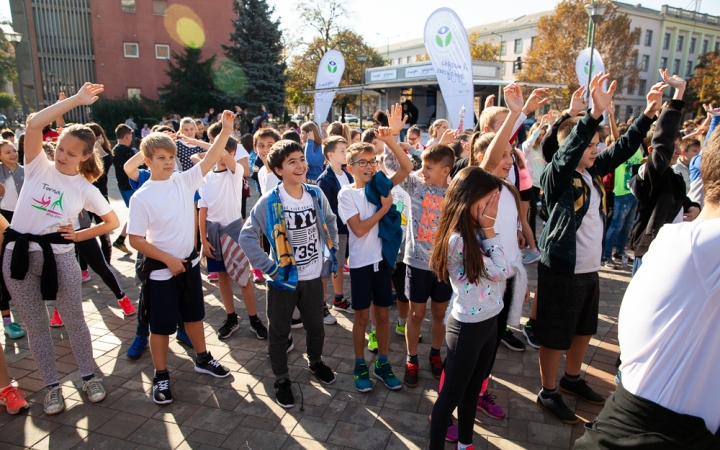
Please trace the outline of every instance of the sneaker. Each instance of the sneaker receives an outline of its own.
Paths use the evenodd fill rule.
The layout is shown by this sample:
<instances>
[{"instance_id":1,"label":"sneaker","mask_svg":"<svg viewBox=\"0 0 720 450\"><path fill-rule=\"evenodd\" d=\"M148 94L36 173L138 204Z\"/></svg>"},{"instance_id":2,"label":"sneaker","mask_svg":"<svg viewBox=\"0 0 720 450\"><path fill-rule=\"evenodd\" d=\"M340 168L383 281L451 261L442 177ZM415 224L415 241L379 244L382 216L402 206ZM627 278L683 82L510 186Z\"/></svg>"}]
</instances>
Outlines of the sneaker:
<instances>
[{"instance_id":1,"label":"sneaker","mask_svg":"<svg viewBox=\"0 0 720 450\"><path fill-rule=\"evenodd\" d=\"M230 375L230 370L222 365L216 360L212 356L210 352L207 352L206 356L200 360L200 358L196 359L194 370L199 373L209 374L210 375L217 378L224 378Z\"/></svg>"},{"instance_id":2,"label":"sneaker","mask_svg":"<svg viewBox=\"0 0 720 450\"><path fill-rule=\"evenodd\" d=\"M291 328L296 329L304 327L303 326L301 317L297 319L292 319L291 326Z\"/></svg>"},{"instance_id":3,"label":"sneaker","mask_svg":"<svg viewBox=\"0 0 720 450\"><path fill-rule=\"evenodd\" d=\"M473 444L471 444L467 446L466 445L465 450L474 450L474 448ZM455 445L454 449L457 450L459 449L459 443L456 443L456 447Z\"/></svg>"},{"instance_id":4,"label":"sneaker","mask_svg":"<svg viewBox=\"0 0 720 450\"><path fill-rule=\"evenodd\" d=\"M564 403L560 394L556 393L548 398L544 398L539 394L535 402L543 409L549 413L552 417L561 422L572 425L579 423L579 419Z\"/></svg>"},{"instance_id":5,"label":"sneaker","mask_svg":"<svg viewBox=\"0 0 720 450\"><path fill-rule=\"evenodd\" d=\"M332 325L336 323L337 323L337 321L335 317L331 314L327 305L324 305L323 310L323 323L326 325Z\"/></svg>"},{"instance_id":6,"label":"sneaker","mask_svg":"<svg viewBox=\"0 0 720 450\"><path fill-rule=\"evenodd\" d=\"M159 378L155 377L153 380L153 386L152 393L153 401L157 404L168 404L172 402L172 394L169 386L170 378Z\"/></svg>"},{"instance_id":7,"label":"sneaker","mask_svg":"<svg viewBox=\"0 0 720 450\"><path fill-rule=\"evenodd\" d=\"M193 348L192 342L191 341L189 337L185 331L178 330L176 336L176 341L181 344L187 345L191 348Z\"/></svg>"},{"instance_id":8,"label":"sneaker","mask_svg":"<svg viewBox=\"0 0 720 450\"><path fill-rule=\"evenodd\" d=\"M440 380L443 370L443 364L442 359L440 355L429 355L429 359L431 370L433 377Z\"/></svg>"},{"instance_id":9,"label":"sneaker","mask_svg":"<svg viewBox=\"0 0 720 450\"><path fill-rule=\"evenodd\" d=\"M288 340L286 353L288 353L294 349L293 337L289 337Z\"/></svg>"},{"instance_id":10,"label":"sneaker","mask_svg":"<svg viewBox=\"0 0 720 450\"><path fill-rule=\"evenodd\" d=\"M12 322L4 328L4 334L10 339L19 339L25 336L25 332L24 332L19 324Z\"/></svg>"},{"instance_id":11,"label":"sneaker","mask_svg":"<svg viewBox=\"0 0 720 450\"><path fill-rule=\"evenodd\" d=\"M261 270L257 269L253 269L252 271L253 275L253 282L256 283L262 283L264 280L264 278Z\"/></svg>"},{"instance_id":12,"label":"sneaker","mask_svg":"<svg viewBox=\"0 0 720 450\"><path fill-rule=\"evenodd\" d=\"M505 412L500 406L495 403L496 396L488 393L490 392L486 392L478 397L477 405L477 409L483 412L490 417L495 419L502 420L505 416Z\"/></svg>"},{"instance_id":13,"label":"sneaker","mask_svg":"<svg viewBox=\"0 0 720 450\"><path fill-rule=\"evenodd\" d=\"M590 388L586 381L583 379L573 382L569 381L564 377L562 377L559 384L559 390L564 393L577 396L589 403L597 405L604 405L606 400L606 399Z\"/></svg>"},{"instance_id":14,"label":"sneaker","mask_svg":"<svg viewBox=\"0 0 720 450\"><path fill-rule=\"evenodd\" d=\"M268 330L259 319L255 321L251 320L249 325L256 335L258 339L262 340L267 339L268 335Z\"/></svg>"},{"instance_id":15,"label":"sneaker","mask_svg":"<svg viewBox=\"0 0 720 450\"><path fill-rule=\"evenodd\" d=\"M289 409L294 407L294 396L291 389L291 383L289 379L282 379L274 382L274 391L276 396L276 400L277 404L284 408Z\"/></svg>"},{"instance_id":16,"label":"sneaker","mask_svg":"<svg viewBox=\"0 0 720 450\"><path fill-rule=\"evenodd\" d=\"M333 306L333 310L337 311L346 312L344 313L354 314L354 311L349 301L345 299L343 299L339 302L334 301Z\"/></svg>"},{"instance_id":17,"label":"sneaker","mask_svg":"<svg viewBox=\"0 0 720 450\"><path fill-rule=\"evenodd\" d=\"M332 370L321 360L315 364L308 366L310 370L322 384L328 385L332 384L336 381L336 377Z\"/></svg>"},{"instance_id":18,"label":"sneaker","mask_svg":"<svg viewBox=\"0 0 720 450\"><path fill-rule=\"evenodd\" d=\"M127 354L128 358L133 359L139 359L141 356L143 351L148 345L148 338L143 336L136 336L133 341L132 345L128 349Z\"/></svg>"},{"instance_id":19,"label":"sneaker","mask_svg":"<svg viewBox=\"0 0 720 450\"><path fill-rule=\"evenodd\" d=\"M515 351L520 352L524 351L526 347L524 343L514 336L514 335L510 329L506 327L505 331L501 337L501 341L505 346L511 350Z\"/></svg>"},{"instance_id":20,"label":"sneaker","mask_svg":"<svg viewBox=\"0 0 720 450\"><path fill-rule=\"evenodd\" d=\"M62 320L57 310L54 310L53 315L50 322L50 326L53 327L61 327L64 325Z\"/></svg>"},{"instance_id":21,"label":"sneaker","mask_svg":"<svg viewBox=\"0 0 720 450\"><path fill-rule=\"evenodd\" d=\"M377 354L378 350L378 345L377 340L376 331L372 331L372 332L368 334L368 344L367 348L372 352L376 354Z\"/></svg>"},{"instance_id":22,"label":"sneaker","mask_svg":"<svg viewBox=\"0 0 720 450\"><path fill-rule=\"evenodd\" d=\"M344 273L349 273L350 271L350 269L348 265L344 265L343 268Z\"/></svg>"},{"instance_id":23,"label":"sneaker","mask_svg":"<svg viewBox=\"0 0 720 450\"><path fill-rule=\"evenodd\" d=\"M446 434L446 441L449 442L454 443L458 442L458 435L459 435L457 427L455 425L452 417L450 417L448 428ZM431 414L428 418L428 422L431 423Z\"/></svg>"},{"instance_id":24,"label":"sneaker","mask_svg":"<svg viewBox=\"0 0 720 450\"><path fill-rule=\"evenodd\" d=\"M391 365L387 361L381 364L376 359L374 371L374 376L380 380L385 384L387 388L392 390L396 390L401 388L402 384L397 378L392 371Z\"/></svg>"},{"instance_id":25,"label":"sneaker","mask_svg":"<svg viewBox=\"0 0 720 450\"><path fill-rule=\"evenodd\" d=\"M136 310L127 296L124 296L122 299L118 300L118 304L122 309L125 316L128 316L136 314Z\"/></svg>"},{"instance_id":26,"label":"sneaker","mask_svg":"<svg viewBox=\"0 0 720 450\"><path fill-rule=\"evenodd\" d=\"M372 390L372 386L371 382L369 378L369 369L367 364L356 364L354 371L354 377L356 386L356 390L360 392L369 392Z\"/></svg>"},{"instance_id":27,"label":"sneaker","mask_svg":"<svg viewBox=\"0 0 720 450\"><path fill-rule=\"evenodd\" d=\"M526 323L522 328L522 333L525 337L527 341L528 345L536 349L540 349L540 345L538 341L534 331L534 327L530 326Z\"/></svg>"},{"instance_id":28,"label":"sneaker","mask_svg":"<svg viewBox=\"0 0 720 450\"><path fill-rule=\"evenodd\" d=\"M540 260L540 255L539 251L536 249L531 251L523 258L522 262L526 265L531 264L536 262Z\"/></svg>"},{"instance_id":29,"label":"sneaker","mask_svg":"<svg viewBox=\"0 0 720 450\"><path fill-rule=\"evenodd\" d=\"M213 273L209 273L207 279L211 282L217 282L218 280L218 274L215 272L211 272Z\"/></svg>"},{"instance_id":30,"label":"sneaker","mask_svg":"<svg viewBox=\"0 0 720 450\"><path fill-rule=\"evenodd\" d=\"M230 320L226 319L223 323L223 325L218 329L217 334L219 339L226 339L230 337L235 331L239 329L239 324L236 316L234 320Z\"/></svg>"},{"instance_id":31,"label":"sneaker","mask_svg":"<svg viewBox=\"0 0 720 450\"><path fill-rule=\"evenodd\" d=\"M91 276L89 272L90 271L84 270L86 271L81 271L81 280L83 283L91 280Z\"/></svg>"},{"instance_id":32,"label":"sneaker","mask_svg":"<svg viewBox=\"0 0 720 450\"><path fill-rule=\"evenodd\" d=\"M603 259L602 262L602 266L608 268L615 270L617 270L620 268L619 267L612 259L608 258L609 259Z\"/></svg>"},{"instance_id":33,"label":"sneaker","mask_svg":"<svg viewBox=\"0 0 720 450\"><path fill-rule=\"evenodd\" d=\"M614 383L615 381L618 385L620 383L621 379L621 372L619 369L618 372L615 378L614 379Z\"/></svg>"},{"instance_id":34,"label":"sneaker","mask_svg":"<svg viewBox=\"0 0 720 450\"><path fill-rule=\"evenodd\" d=\"M52 415L60 413L64 408L64 399L62 395L62 390L61 386L57 386L53 387L48 387L44 400L44 412L48 415Z\"/></svg>"},{"instance_id":35,"label":"sneaker","mask_svg":"<svg viewBox=\"0 0 720 450\"><path fill-rule=\"evenodd\" d=\"M11 385L0 391L0 405L6 406L8 414L17 414L22 409L28 409L28 403L24 400L25 392L14 387Z\"/></svg>"},{"instance_id":36,"label":"sneaker","mask_svg":"<svg viewBox=\"0 0 720 450\"><path fill-rule=\"evenodd\" d=\"M398 323L397 323L395 328L395 332L396 334L401 336L405 336L405 331L406 325L401 325Z\"/></svg>"},{"instance_id":37,"label":"sneaker","mask_svg":"<svg viewBox=\"0 0 720 450\"><path fill-rule=\"evenodd\" d=\"M418 386L419 382L418 375L419 369L419 365L415 363L407 362L405 364L406 368L404 377L404 381L407 386L413 388Z\"/></svg>"},{"instance_id":38,"label":"sneaker","mask_svg":"<svg viewBox=\"0 0 720 450\"><path fill-rule=\"evenodd\" d=\"M113 248L114 247L123 252L129 255L133 253L127 248L127 247L123 241L122 243L116 240L113 244Z\"/></svg>"},{"instance_id":39,"label":"sneaker","mask_svg":"<svg viewBox=\"0 0 720 450\"><path fill-rule=\"evenodd\" d=\"M621 253L615 253L613 256L614 259L618 261L622 261L623 254ZM628 264L633 264L634 262L634 258L633 258L629 255L625 254L627 261Z\"/></svg>"},{"instance_id":40,"label":"sneaker","mask_svg":"<svg viewBox=\"0 0 720 450\"><path fill-rule=\"evenodd\" d=\"M87 393L89 401L93 403L99 402L105 399L106 395L106 392L101 382L103 379L95 377L87 381L83 381L82 390Z\"/></svg>"}]
</instances>

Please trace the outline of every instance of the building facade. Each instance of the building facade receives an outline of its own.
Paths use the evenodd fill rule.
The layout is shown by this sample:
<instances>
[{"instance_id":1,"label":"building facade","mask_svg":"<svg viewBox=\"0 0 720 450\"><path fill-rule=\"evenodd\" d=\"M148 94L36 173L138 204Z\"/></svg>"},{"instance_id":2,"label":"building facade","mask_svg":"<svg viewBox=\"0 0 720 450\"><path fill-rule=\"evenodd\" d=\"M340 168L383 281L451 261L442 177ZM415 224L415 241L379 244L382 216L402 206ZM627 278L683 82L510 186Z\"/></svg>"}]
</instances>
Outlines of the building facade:
<instances>
[{"instance_id":1,"label":"building facade","mask_svg":"<svg viewBox=\"0 0 720 450\"><path fill-rule=\"evenodd\" d=\"M155 100L161 99L164 85L169 81L165 73L172 52L181 52L185 46L202 48L204 59L215 55L223 60L222 44L226 44L232 31L232 0L172 1L156 0L10 0L14 29L23 35L23 40L18 47L18 54L28 106L32 110L38 110L57 101L59 93L73 94L85 82L89 81L106 85L104 96L111 98L126 98L140 95ZM88 119L88 108L79 108L68 113L67 121L84 121Z\"/></svg>"}]
</instances>

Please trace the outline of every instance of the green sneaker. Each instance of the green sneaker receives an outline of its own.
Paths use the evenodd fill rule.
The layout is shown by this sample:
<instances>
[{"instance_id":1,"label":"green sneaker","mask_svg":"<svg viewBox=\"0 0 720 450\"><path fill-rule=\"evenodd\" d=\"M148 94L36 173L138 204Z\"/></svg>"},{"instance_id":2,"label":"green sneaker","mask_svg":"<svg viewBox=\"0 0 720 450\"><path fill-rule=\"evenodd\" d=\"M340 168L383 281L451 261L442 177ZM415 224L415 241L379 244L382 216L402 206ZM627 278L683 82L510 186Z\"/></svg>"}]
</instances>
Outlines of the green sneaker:
<instances>
[{"instance_id":1,"label":"green sneaker","mask_svg":"<svg viewBox=\"0 0 720 450\"><path fill-rule=\"evenodd\" d=\"M379 365L379 361L376 358L374 372L374 376L380 380L385 384L388 389L395 390L400 389L402 385L401 381L396 377L392 371L390 363L386 361Z\"/></svg>"},{"instance_id":2,"label":"green sneaker","mask_svg":"<svg viewBox=\"0 0 720 450\"><path fill-rule=\"evenodd\" d=\"M356 389L360 392L370 392L372 389L372 385L369 379L369 369L367 364L356 364L354 371L354 377L356 385Z\"/></svg>"},{"instance_id":3,"label":"green sneaker","mask_svg":"<svg viewBox=\"0 0 720 450\"><path fill-rule=\"evenodd\" d=\"M9 339L19 339L25 336L25 332L22 329L19 324L14 322L5 327L4 334L8 336Z\"/></svg>"},{"instance_id":4,"label":"green sneaker","mask_svg":"<svg viewBox=\"0 0 720 450\"><path fill-rule=\"evenodd\" d=\"M376 334L376 331L372 331L368 336L368 350L369 350L374 353L377 354L378 350L378 346Z\"/></svg>"},{"instance_id":5,"label":"green sneaker","mask_svg":"<svg viewBox=\"0 0 720 450\"><path fill-rule=\"evenodd\" d=\"M395 329L396 334L401 336L405 336L405 331L406 325L402 325L402 326L397 323ZM420 333L419 338L419 342L422 342L422 336Z\"/></svg>"}]
</instances>

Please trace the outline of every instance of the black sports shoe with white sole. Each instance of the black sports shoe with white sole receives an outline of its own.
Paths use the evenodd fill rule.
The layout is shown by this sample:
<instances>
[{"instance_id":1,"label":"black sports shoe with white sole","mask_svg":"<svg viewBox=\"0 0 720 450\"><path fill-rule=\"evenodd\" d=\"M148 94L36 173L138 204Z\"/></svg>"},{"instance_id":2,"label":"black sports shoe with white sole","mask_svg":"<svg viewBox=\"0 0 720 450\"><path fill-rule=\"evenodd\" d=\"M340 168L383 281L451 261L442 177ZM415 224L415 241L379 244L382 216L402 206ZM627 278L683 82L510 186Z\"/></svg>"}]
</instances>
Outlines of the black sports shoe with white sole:
<instances>
[{"instance_id":1,"label":"black sports shoe with white sole","mask_svg":"<svg viewBox=\"0 0 720 450\"><path fill-rule=\"evenodd\" d=\"M152 396L153 400L156 404L170 404L173 400L169 385L169 378L161 378L155 377L153 380Z\"/></svg>"},{"instance_id":2,"label":"black sports shoe with white sole","mask_svg":"<svg viewBox=\"0 0 720 450\"><path fill-rule=\"evenodd\" d=\"M294 407L294 396L291 389L291 383L289 379L280 379L274 383L274 388L276 399L277 404L284 408L289 409Z\"/></svg>"},{"instance_id":3,"label":"black sports shoe with white sole","mask_svg":"<svg viewBox=\"0 0 720 450\"><path fill-rule=\"evenodd\" d=\"M230 337L235 331L239 329L239 324L236 316L235 320L230 320L226 319L223 324L218 330L217 334L219 339L226 339Z\"/></svg>"},{"instance_id":4,"label":"black sports shoe with white sole","mask_svg":"<svg viewBox=\"0 0 720 450\"><path fill-rule=\"evenodd\" d=\"M542 396L542 391L537 397L536 402L540 407L546 411L557 420L564 423L573 425L579 423L579 419L564 403L560 394L556 393L546 398Z\"/></svg>"},{"instance_id":5,"label":"black sports shoe with white sole","mask_svg":"<svg viewBox=\"0 0 720 450\"><path fill-rule=\"evenodd\" d=\"M253 331L256 335L259 340L267 339L268 335L268 330L260 320L253 321L251 318L250 325Z\"/></svg>"},{"instance_id":6,"label":"black sports shoe with white sole","mask_svg":"<svg viewBox=\"0 0 720 450\"><path fill-rule=\"evenodd\" d=\"M514 334L506 327L505 331L501 337L501 341L505 346L511 350L519 352L525 351L526 347L524 343L514 336Z\"/></svg>"},{"instance_id":7,"label":"black sports shoe with white sole","mask_svg":"<svg viewBox=\"0 0 720 450\"><path fill-rule=\"evenodd\" d=\"M208 352L203 359L197 358L195 365L194 370L199 373L209 374L210 375L217 378L222 378L226 377L230 374L230 370L226 368L213 358L211 354Z\"/></svg>"},{"instance_id":8,"label":"black sports shoe with white sole","mask_svg":"<svg viewBox=\"0 0 720 450\"><path fill-rule=\"evenodd\" d=\"M336 377L332 370L321 360L313 365L309 365L310 370L316 377L321 383L327 385L332 384L336 381Z\"/></svg>"}]
</instances>

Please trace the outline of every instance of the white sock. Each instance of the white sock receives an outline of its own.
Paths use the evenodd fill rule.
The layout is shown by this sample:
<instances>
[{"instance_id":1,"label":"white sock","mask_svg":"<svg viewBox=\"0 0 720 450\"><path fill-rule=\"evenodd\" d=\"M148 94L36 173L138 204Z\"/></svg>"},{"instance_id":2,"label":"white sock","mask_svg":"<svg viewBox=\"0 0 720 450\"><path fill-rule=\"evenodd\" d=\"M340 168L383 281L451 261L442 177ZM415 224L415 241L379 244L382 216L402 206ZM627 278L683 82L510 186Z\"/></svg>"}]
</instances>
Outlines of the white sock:
<instances>
[{"instance_id":1,"label":"white sock","mask_svg":"<svg viewBox=\"0 0 720 450\"><path fill-rule=\"evenodd\" d=\"M407 318L404 318L398 317L398 323L400 326L404 326L406 323L407 322Z\"/></svg>"},{"instance_id":2,"label":"white sock","mask_svg":"<svg viewBox=\"0 0 720 450\"><path fill-rule=\"evenodd\" d=\"M458 441L458 445L457 449L460 450L465 450L471 447L473 445L471 444L463 444Z\"/></svg>"},{"instance_id":3,"label":"white sock","mask_svg":"<svg viewBox=\"0 0 720 450\"><path fill-rule=\"evenodd\" d=\"M375 324L371 324L371 332L377 331L376 330Z\"/></svg>"}]
</instances>

